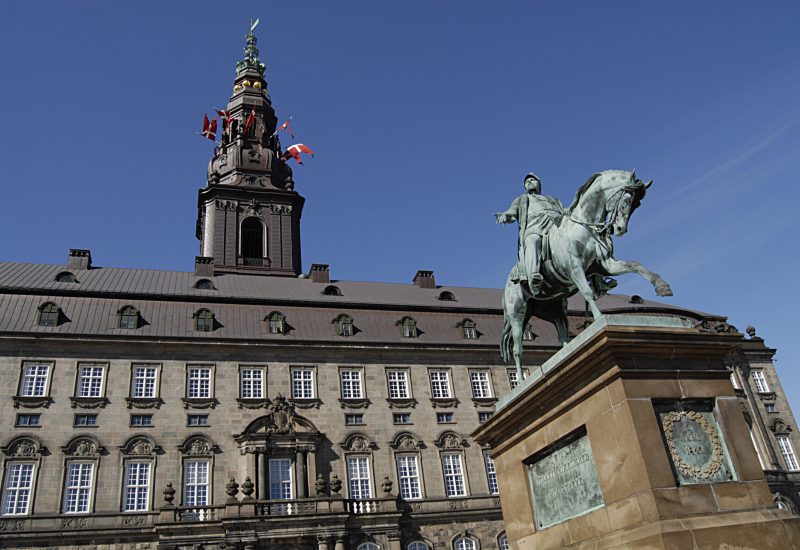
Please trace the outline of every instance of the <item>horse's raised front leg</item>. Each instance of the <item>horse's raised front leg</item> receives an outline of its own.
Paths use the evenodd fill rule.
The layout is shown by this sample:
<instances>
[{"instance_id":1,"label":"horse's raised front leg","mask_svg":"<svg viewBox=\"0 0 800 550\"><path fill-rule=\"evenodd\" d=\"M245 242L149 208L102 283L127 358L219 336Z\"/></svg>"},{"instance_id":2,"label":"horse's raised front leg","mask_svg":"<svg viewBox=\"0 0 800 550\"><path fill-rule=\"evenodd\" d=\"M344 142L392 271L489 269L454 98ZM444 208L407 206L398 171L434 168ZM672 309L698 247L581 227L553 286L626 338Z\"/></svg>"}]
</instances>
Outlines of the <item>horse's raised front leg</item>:
<instances>
[{"instance_id":1,"label":"horse's raised front leg","mask_svg":"<svg viewBox=\"0 0 800 550\"><path fill-rule=\"evenodd\" d=\"M576 266L571 268L570 272L570 276L572 280L578 288L579 291L589 305L595 321L602 319L603 315L596 303L595 298L594 291L587 279L584 270L581 266Z\"/></svg>"},{"instance_id":2,"label":"horse's raised front leg","mask_svg":"<svg viewBox=\"0 0 800 550\"><path fill-rule=\"evenodd\" d=\"M640 262L620 260L613 258L606 258L600 262L604 269L612 276L621 274L634 272L638 273L648 280L653 285L658 296L672 296L673 293L668 283L661 278L658 274L647 269Z\"/></svg>"}]
</instances>

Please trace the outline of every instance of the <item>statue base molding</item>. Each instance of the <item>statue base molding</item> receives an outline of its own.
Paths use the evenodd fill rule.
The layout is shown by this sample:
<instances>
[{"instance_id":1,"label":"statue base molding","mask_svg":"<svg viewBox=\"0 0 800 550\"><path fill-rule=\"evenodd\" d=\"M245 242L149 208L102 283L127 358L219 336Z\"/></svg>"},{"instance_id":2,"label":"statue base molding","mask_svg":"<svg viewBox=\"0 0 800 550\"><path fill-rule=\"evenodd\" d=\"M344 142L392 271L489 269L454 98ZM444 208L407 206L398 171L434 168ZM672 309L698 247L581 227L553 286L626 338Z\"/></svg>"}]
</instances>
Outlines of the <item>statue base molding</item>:
<instances>
[{"instance_id":1,"label":"statue base molding","mask_svg":"<svg viewBox=\"0 0 800 550\"><path fill-rule=\"evenodd\" d=\"M774 504L724 360L741 340L741 334L703 332L689 319L656 316L608 315L588 327L497 404L497 413L472 434L479 444L492 446L507 536L516 549L583 548L800 548L800 519Z\"/></svg>"}]
</instances>

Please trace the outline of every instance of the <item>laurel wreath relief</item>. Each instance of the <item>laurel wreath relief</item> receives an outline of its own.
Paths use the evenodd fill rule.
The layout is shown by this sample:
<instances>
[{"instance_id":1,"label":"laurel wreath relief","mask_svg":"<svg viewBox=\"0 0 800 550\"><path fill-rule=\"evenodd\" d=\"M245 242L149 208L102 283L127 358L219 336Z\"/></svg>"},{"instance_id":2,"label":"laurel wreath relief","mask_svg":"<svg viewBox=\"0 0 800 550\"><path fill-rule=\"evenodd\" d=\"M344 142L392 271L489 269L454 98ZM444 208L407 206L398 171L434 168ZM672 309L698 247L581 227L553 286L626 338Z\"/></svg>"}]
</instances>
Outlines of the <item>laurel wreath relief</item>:
<instances>
[{"instance_id":1,"label":"laurel wreath relief","mask_svg":"<svg viewBox=\"0 0 800 550\"><path fill-rule=\"evenodd\" d=\"M662 420L666 439L671 456L675 465L682 474L693 478L708 479L719 471L722 466L723 451L721 442L716 431L709 421L699 413L695 411L673 411L666 414ZM709 437L713 446L710 460L704 467L700 468L688 464L678 452L673 436L673 426L676 422L680 422L683 418L694 422L700 426Z\"/></svg>"}]
</instances>

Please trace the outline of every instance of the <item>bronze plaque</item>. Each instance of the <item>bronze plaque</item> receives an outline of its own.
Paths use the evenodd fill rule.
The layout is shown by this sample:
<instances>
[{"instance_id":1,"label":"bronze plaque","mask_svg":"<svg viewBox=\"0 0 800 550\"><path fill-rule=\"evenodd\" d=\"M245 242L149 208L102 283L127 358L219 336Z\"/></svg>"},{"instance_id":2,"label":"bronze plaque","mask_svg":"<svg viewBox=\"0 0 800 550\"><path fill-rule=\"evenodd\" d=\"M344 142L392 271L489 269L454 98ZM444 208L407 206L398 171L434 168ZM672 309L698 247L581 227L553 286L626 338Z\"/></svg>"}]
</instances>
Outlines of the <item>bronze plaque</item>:
<instances>
[{"instance_id":1,"label":"bronze plaque","mask_svg":"<svg viewBox=\"0 0 800 550\"><path fill-rule=\"evenodd\" d=\"M531 487L534 515L537 529L541 529L605 506L598 479L596 467L586 431L583 429L567 437L527 461L529 478Z\"/></svg>"},{"instance_id":2,"label":"bronze plaque","mask_svg":"<svg viewBox=\"0 0 800 550\"><path fill-rule=\"evenodd\" d=\"M656 408L669 457L679 484L684 485L733 481L736 477L728 453L724 438L714 415L713 403L702 401L685 401L659 404Z\"/></svg>"}]
</instances>

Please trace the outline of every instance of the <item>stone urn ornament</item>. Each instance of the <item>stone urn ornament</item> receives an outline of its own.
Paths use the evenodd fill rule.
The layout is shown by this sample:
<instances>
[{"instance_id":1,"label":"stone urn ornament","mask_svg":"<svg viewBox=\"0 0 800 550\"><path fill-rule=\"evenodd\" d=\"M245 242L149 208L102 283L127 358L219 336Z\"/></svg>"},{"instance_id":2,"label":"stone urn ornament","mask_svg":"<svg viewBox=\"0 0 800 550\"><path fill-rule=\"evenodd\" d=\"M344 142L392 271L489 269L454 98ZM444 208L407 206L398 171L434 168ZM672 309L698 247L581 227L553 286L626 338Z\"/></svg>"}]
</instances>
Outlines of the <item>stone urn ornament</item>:
<instances>
[{"instance_id":1,"label":"stone urn ornament","mask_svg":"<svg viewBox=\"0 0 800 550\"><path fill-rule=\"evenodd\" d=\"M163 497L167 507L172 507L175 496L176 491L173 487L172 483L168 482L165 487L163 491Z\"/></svg>"}]
</instances>

